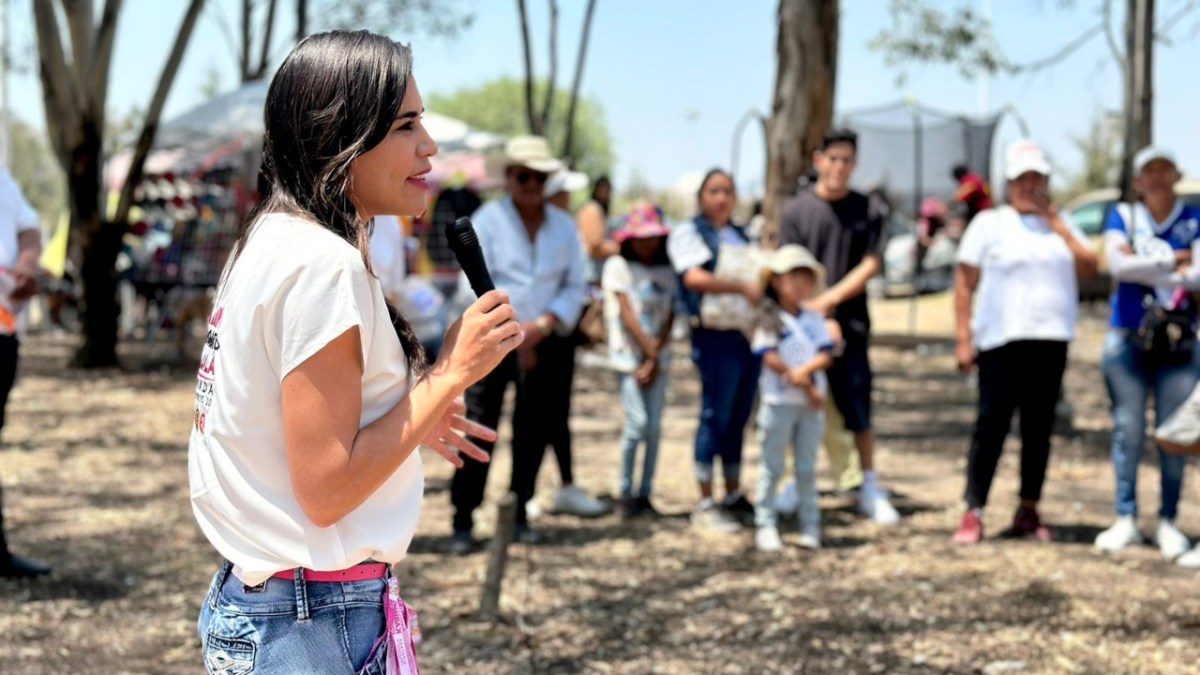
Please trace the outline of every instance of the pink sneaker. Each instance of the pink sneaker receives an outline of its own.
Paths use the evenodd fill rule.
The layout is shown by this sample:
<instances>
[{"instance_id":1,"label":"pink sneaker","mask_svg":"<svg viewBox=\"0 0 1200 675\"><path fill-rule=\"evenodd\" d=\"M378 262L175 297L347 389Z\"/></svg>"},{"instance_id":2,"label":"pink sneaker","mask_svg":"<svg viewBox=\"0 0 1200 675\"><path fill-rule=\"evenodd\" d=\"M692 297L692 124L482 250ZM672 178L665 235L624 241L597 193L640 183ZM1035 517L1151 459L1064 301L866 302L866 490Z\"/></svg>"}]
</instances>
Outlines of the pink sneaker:
<instances>
[{"instance_id":1,"label":"pink sneaker","mask_svg":"<svg viewBox=\"0 0 1200 675\"><path fill-rule=\"evenodd\" d=\"M980 543L983 538L983 524L979 513L974 509L969 509L964 515L962 522L958 530L954 534L952 539L955 543L967 545L972 545Z\"/></svg>"}]
</instances>

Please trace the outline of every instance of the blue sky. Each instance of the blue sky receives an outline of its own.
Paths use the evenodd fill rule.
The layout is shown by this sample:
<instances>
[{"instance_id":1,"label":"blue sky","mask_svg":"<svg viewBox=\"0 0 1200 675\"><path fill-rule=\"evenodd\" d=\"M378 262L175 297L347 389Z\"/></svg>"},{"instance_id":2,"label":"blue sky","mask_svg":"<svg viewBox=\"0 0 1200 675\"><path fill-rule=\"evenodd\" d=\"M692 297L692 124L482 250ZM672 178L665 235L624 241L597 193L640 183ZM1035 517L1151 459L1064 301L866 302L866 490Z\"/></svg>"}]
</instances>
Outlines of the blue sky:
<instances>
[{"instance_id":1,"label":"blue sky","mask_svg":"<svg viewBox=\"0 0 1200 675\"><path fill-rule=\"evenodd\" d=\"M777 0L598 0L583 89L602 102L616 144L618 188L635 170L656 186L667 187L685 173L729 164L733 128L748 109L770 111L774 79ZM1014 105L1060 166L1071 169L1080 162L1069 136L1084 133L1096 112L1120 108L1120 74L1101 38L1095 40L1059 65L1036 74L992 79L990 90L991 108ZM914 68L903 85L897 83L897 72L866 44L889 23L888 0L844 0L836 101L839 112L911 98L943 110L973 114L980 110L979 83L963 79L953 68ZM473 26L454 39L393 35L414 46L417 78L423 92L450 91L505 75L520 76L523 72L519 29L514 2L503 0L459 0L476 14ZM1186 174L1200 174L1200 87L1196 86L1195 64L1200 64L1200 11L1174 29L1175 45L1157 48L1155 141L1175 148ZM146 105L186 3L181 0L127 0L118 35L109 103L116 112ZM1053 0L1010 0L994 3L994 33L1014 61L1033 60L1050 54L1098 20L1099 0L1077 0L1066 7ZM214 15L218 9L233 23L239 10L237 0L209 0L167 105L167 118L201 102L201 86L215 68L224 91L236 86L236 65ZM572 73L584 0L560 1L560 83ZM40 126L44 117L36 73L10 75L10 98L15 114ZM745 132L738 174L743 186L759 182L763 172L763 147L756 131ZM33 48L31 0L13 0L11 13L14 47ZM532 0L535 60L545 72L546 3ZM1000 126L999 144L1018 137L1017 125L1009 120ZM1161 17L1188 0L1159 0ZM276 37L294 32L285 20ZM290 1L283 1L285 19L290 20ZM946 0L940 4L951 8L965 3Z\"/></svg>"}]
</instances>

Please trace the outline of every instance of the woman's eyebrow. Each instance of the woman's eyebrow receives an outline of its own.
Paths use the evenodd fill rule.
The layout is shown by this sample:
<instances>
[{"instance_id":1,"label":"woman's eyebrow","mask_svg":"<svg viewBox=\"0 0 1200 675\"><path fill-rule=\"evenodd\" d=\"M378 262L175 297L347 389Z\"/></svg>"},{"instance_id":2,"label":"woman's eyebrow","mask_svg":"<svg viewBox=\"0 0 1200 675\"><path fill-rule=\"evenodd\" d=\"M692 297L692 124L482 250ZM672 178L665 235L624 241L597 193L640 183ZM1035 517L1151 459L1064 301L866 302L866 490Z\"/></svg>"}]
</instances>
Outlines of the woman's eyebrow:
<instances>
[{"instance_id":1,"label":"woman's eyebrow","mask_svg":"<svg viewBox=\"0 0 1200 675\"><path fill-rule=\"evenodd\" d=\"M417 117L421 115L425 112L423 108L419 111L411 111L402 113L396 117L395 121L406 120L411 119Z\"/></svg>"}]
</instances>

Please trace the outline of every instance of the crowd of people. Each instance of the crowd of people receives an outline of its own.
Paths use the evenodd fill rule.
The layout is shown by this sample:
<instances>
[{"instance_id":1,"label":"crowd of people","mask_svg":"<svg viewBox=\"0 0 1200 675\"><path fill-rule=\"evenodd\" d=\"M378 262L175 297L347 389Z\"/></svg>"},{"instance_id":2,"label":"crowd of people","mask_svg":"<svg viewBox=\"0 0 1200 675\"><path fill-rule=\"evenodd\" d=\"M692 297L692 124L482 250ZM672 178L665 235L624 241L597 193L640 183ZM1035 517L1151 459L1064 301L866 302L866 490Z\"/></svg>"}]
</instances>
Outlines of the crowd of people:
<instances>
[{"instance_id":1,"label":"crowd of people","mask_svg":"<svg viewBox=\"0 0 1200 675\"><path fill-rule=\"evenodd\" d=\"M481 209L475 223L500 287L514 297L527 342L499 379L518 382L512 486L522 504L532 498L537 468L547 445L570 447L566 424L532 431L527 422L528 397L545 385L556 395L538 408L566 416L574 347L586 341L571 326L597 301L602 303L609 365L615 372L624 418L614 511L622 518L657 512L651 501L668 381L671 327L677 314L687 318L701 397L693 461L698 496L691 518L695 526L724 534L754 527L756 547L767 552L781 549L780 512L798 515L800 547L817 548L821 542L815 471L817 451L824 445L838 491L856 496L860 514L884 526L902 520L879 476L872 425L872 380L867 282L880 271L886 238L884 203L849 189L858 149L854 132L834 129L812 157L817 176L782 207L773 250L735 221L736 192L732 175L715 168L699 185L696 217L670 226L659 207L642 201L625 214L609 216L611 184L603 178L571 227L569 212L549 201L567 181L580 185L537 138L515 138L506 151L507 196ZM964 166L954 167L966 226L957 253L955 304L958 369L978 372L978 416L966 455L963 523L951 538L962 545L983 541L983 513L1014 413L1020 412L1021 478L1018 507L1005 534L1052 540L1053 532L1038 509L1051 452L1051 435L1078 312L1078 279L1097 274L1098 253L1050 197L1051 162L1036 141L1022 140L1006 148L1003 201L995 205L985 181ZM1113 400L1113 449L1117 521L1097 537L1096 547L1110 553L1142 540L1136 526L1135 477L1145 439L1144 408L1153 390L1158 423L1187 424L1171 417L1197 385L1200 363L1192 355L1195 315L1191 291L1200 287L1190 261L1199 215L1173 196L1179 172L1170 152L1148 147L1135 161L1140 201L1115 207L1107 227L1106 256L1117 281L1102 371ZM1174 524L1186 459L1162 451L1162 510L1154 540L1167 559L1200 567L1200 554ZM474 551L470 514L480 503L485 468L468 461L455 478L454 552ZM1166 361L1141 342L1147 320L1165 313L1171 329L1186 327L1185 343ZM742 484L743 440L756 403L760 466L753 496ZM578 490L579 508L555 498L554 511L592 516L605 512L595 499ZM492 427L498 419L499 404L483 405L483 390L471 397L472 419ZM521 509L517 532L523 542L541 541ZM792 483L779 492L791 451Z\"/></svg>"}]
</instances>

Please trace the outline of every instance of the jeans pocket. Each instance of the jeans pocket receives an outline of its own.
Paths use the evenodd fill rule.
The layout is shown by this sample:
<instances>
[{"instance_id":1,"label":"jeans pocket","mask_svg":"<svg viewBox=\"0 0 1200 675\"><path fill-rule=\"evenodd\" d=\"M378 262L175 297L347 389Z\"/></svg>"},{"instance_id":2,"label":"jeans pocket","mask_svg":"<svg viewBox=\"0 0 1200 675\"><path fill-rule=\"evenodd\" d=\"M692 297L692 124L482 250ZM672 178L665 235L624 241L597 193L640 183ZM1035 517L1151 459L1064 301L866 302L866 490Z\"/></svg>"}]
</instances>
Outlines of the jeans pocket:
<instances>
[{"instance_id":1,"label":"jeans pocket","mask_svg":"<svg viewBox=\"0 0 1200 675\"><path fill-rule=\"evenodd\" d=\"M250 639L221 637L210 632L206 637L204 643L204 660L206 671L209 675L249 675L254 672L257 649L256 644Z\"/></svg>"}]
</instances>

